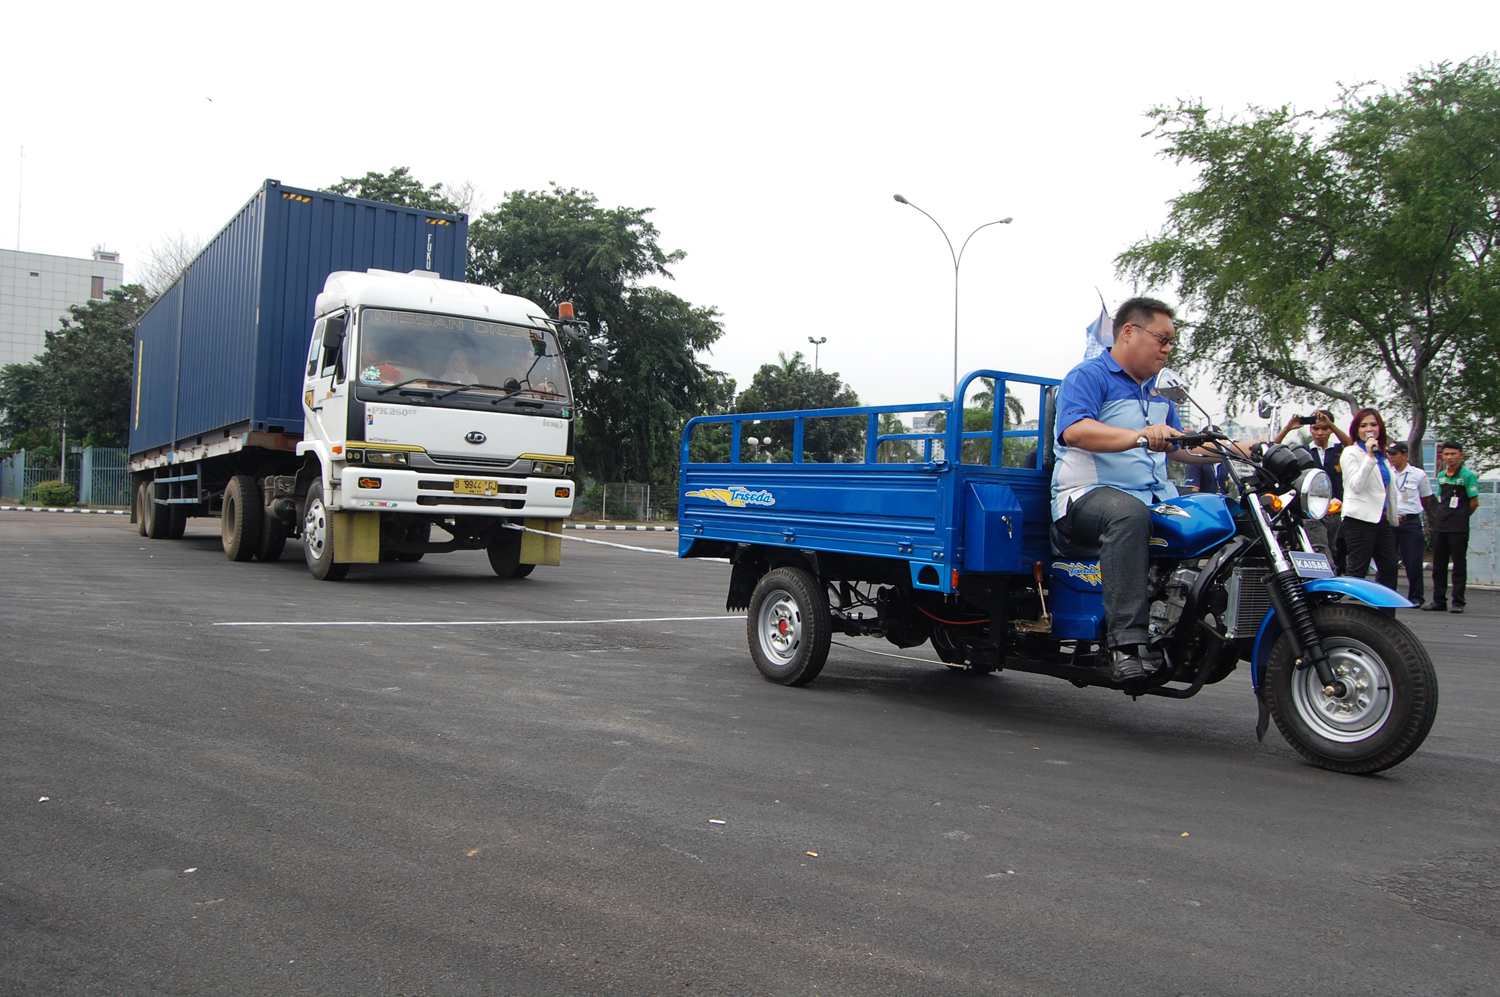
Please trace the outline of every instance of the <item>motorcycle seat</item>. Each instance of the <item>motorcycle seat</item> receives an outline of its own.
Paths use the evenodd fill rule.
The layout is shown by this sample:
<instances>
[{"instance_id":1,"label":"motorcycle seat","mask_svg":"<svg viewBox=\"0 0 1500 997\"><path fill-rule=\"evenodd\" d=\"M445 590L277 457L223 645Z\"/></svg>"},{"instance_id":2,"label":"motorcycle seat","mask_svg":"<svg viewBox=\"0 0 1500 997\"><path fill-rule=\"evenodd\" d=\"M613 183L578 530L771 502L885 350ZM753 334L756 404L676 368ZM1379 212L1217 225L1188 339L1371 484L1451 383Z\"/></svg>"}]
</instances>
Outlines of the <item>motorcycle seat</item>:
<instances>
[{"instance_id":1,"label":"motorcycle seat","mask_svg":"<svg viewBox=\"0 0 1500 997\"><path fill-rule=\"evenodd\" d=\"M1062 536L1054 522L1049 529L1051 551L1054 557L1072 560L1087 561L1099 560L1101 554L1101 549L1098 545L1088 546L1071 543Z\"/></svg>"}]
</instances>

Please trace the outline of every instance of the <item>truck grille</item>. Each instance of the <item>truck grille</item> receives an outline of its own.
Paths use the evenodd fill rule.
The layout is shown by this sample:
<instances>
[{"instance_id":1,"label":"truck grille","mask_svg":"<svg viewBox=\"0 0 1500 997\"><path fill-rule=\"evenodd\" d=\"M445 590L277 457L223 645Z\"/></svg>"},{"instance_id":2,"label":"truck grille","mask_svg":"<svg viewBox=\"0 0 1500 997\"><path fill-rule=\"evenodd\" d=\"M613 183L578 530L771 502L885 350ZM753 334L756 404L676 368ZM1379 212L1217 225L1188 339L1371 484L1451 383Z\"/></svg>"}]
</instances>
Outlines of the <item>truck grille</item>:
<instances>
[{"instance_id":1,"label":"truck grille","mask_svg":"<svg viewBox=\"0 0 1500 997\"><path fill-rule=\"evenodd\" d=\"M509 471L525 473L530 471L530 461L523 462L509 459L435 454L427 453L427 457L434 465L457 467L467 469L481 469L499 472Z\"/></svg>"},{"instance_id":2,"label":"truck grille","mask_svg":"<svg viewBox=\"0 0 1500 997\"><path fill-rule=\"evenodd\" d=\"M1225 617L1227 636L1233 638L1254 636L1271 608L1270 596L1263 580L1268 576L1268 567L1262 564L1247 564L1234 568L1227 585L1228 601Z\"/></svg>"},{"instance_id":3,"label":"truck grille","mask_svg":"<svg viewBox=\"0 0 1500 997\"><path fill-rule=\"evenodd\" d=\"M423 495L417 497L417 505L434 506L440 505L449 506L455 505L510 509L523 509L526 503L524 499L504 499L488 497L447 495L439 496Z\"/></svg>"}]
</instances>

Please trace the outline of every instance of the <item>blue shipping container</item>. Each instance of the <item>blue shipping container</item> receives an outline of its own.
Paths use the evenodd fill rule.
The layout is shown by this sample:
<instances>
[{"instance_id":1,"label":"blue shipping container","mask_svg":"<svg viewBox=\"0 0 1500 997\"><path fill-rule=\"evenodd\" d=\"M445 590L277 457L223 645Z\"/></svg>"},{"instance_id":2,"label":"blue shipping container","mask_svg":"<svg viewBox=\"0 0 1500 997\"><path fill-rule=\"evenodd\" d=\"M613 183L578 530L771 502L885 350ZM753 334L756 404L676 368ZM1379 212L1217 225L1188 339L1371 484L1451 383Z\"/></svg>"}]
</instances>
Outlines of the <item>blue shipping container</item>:
<instances>
[{"instance_id":1,"label":"blue shipping container","mask_svg":"<svg viewBox=\"0 0 1500 997\"><path fill-rule=\"evenodd\" d=\"M312 329L315 299L330 272L373 269L435 271L446 279L465 279L467 227L466 217L288 187L269 179L142 318L136 334L130 437L131 456L243 432L301 434L303 369Z\"/></svg>"}]
</instances>

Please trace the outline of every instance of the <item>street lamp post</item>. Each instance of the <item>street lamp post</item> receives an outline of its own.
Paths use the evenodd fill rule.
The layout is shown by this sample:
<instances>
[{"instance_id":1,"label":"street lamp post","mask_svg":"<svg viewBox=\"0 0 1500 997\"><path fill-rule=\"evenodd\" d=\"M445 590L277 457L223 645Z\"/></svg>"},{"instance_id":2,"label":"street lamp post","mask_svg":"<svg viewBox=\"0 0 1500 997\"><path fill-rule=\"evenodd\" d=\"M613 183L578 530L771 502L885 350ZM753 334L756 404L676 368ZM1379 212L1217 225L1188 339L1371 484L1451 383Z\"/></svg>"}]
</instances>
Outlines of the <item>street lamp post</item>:
<instances>
[{"instance_id":1,"label":"street lamp post","mask_svg":"<svg viewBox=\"0 0 1500 997\"><path fill-rule=\"evenodd\" d=\"M815 346L815 371L819 371L819 347L827 341L827 337L814 338L809 335L808 341Z\"/></svg>"},{"instance_id":2,"label":"street lamp post","mask_svg":"<svg viewBox=\"0 0 1500 997\"><path fill-rule=\"evenodd\" d=\"M959 381L958 370L959 316L958 306L959 294L959 270L963 253L968 243L979 230L995 225L1010 224L1014 218L1008 217L982 224L971 232L957 252L955 253L951 242L941 224L931 215L899 194L895 194L893 198L897 202L914 208L932 220L943 236L949 248L954 268L954 333L953 380L955 399L957 394Z\"/></svg>"}]
</instances>

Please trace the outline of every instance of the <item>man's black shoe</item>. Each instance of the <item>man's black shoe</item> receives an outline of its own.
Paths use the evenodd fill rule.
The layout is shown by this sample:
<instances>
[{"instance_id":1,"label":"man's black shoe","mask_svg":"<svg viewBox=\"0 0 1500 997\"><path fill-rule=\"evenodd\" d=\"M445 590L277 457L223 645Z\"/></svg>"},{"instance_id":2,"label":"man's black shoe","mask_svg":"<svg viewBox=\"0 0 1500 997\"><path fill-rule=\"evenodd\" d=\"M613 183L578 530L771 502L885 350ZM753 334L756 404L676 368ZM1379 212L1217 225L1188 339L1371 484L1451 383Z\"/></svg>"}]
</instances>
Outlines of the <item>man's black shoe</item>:
<instances>
[{"instance_id":1,"label":"man's black shoe","mask_svg":"<svg viewBox=\"0 0 1500 997\"><path fill-rule=\"evenodd\" d=\"M1450 612L1456 614L1460 614L1464 613L1464 606L1454 605L1450 610Z\"/></svg>"},{"instance_id":2,"label":"man's black shoe","mask_svg":"<svg viewBox=\"0 0 1500 997\"><path fill-rule=\"evenodd\" d=\"M1421 607L1422 611L1446 611L1448 607L1445 603L1432 602Z\"/></svg>"},{"instance_id":3,"label":"man's black shoe","mask_svg":"<svg viewBox=\"0 0 1500 997\"><path fill-rule=\"evenodd\" d=\"M1110 653L1110 662L1097 668L1114 683L1124 683L1144 679L1146 672L1140 659L1128 649L1113 649Z\"/></svg>"}]
</instances>

